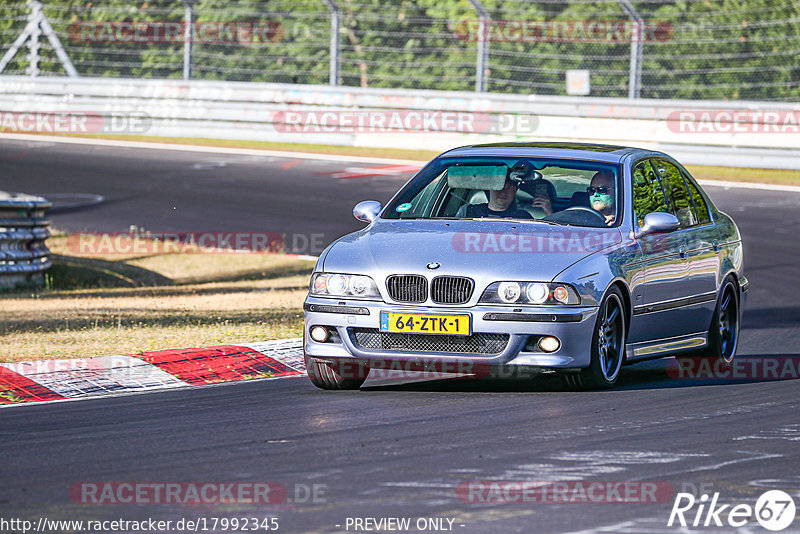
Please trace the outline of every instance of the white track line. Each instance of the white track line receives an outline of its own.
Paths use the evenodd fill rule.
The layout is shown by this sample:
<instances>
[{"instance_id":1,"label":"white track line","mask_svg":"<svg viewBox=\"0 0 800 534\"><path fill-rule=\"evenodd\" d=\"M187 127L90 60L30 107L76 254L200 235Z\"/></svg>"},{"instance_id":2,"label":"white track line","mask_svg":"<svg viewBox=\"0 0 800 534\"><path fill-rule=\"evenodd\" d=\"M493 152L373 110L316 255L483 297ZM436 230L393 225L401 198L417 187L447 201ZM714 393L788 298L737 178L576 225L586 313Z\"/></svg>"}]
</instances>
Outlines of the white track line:
<instances>
[{"instance_id":1,"label":"white track line","mask_svg":"<svg viewBox=\"0 0 800 534\"><path fill-rule=\"evenodd\" d=\"M223 154L289 158L315 160L358 163L413 165L423 166L426 161L374 157L354 156L298 152L222 147L145 142L125 141L89 138L75 138L55 136L16 134L4 134L0 134L0 140L5 139L28 141L35 141L123 148L132 148L194 152L212 154ZM702 185L727 188L756 189L774 191L800 193L800 186L765 184L750 182L735 182L716 180L698 180Z\"/></svg>"}]
</instances>

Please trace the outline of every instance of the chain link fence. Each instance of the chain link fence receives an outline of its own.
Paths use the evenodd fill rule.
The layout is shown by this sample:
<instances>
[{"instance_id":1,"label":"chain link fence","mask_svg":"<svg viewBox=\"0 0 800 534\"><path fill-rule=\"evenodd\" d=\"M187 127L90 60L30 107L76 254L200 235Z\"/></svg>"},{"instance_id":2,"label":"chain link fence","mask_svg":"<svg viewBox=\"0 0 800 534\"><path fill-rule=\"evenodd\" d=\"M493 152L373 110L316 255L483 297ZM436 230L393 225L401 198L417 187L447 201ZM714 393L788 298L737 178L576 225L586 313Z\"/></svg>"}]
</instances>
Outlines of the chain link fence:
<instances>
[{"instance_id":1,"label":"chain link fence","mask_svg":"<svg viewBox=\"0 0 800 534\"><path fill-rule=\"evenodd\" d=\"M41 2L43 17L53 29L53 36L34 18L36 2L6 0L0 8L0 51L4 75L63 76L71 73L88 77L179 78L307 84L329 84L362 87L479 91L522 94L565 95L568 75L577 77L573 93L595 96L673 99L726 99L796 101L800 99L800 0L537 0L229 0L103 0L48 0Z\"/></svg>"}]
</instances>

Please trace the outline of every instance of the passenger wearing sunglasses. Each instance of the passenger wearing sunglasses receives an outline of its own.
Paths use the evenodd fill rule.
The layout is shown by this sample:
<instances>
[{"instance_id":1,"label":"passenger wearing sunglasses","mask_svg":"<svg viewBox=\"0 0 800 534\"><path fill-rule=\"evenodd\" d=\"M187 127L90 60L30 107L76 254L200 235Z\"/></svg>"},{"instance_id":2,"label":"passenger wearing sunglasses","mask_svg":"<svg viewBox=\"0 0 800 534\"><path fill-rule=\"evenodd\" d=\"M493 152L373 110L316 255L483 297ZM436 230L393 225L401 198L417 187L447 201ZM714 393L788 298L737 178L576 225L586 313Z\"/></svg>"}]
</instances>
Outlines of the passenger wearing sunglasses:
<instances>
[{"instance_id":1,"label":"passenger wearing sunglasses","mask_svg":"<svg viewBox=\"0 0 800 534\"><path fill-rule=\"evenodd\" d=\"M616 210L615 205L615 180L612 172L602 170L593 175L590 185L587 189L589 195L590 207L604 216L606 224L611 227L614 223Z\"/></svg>"}]
</instances>

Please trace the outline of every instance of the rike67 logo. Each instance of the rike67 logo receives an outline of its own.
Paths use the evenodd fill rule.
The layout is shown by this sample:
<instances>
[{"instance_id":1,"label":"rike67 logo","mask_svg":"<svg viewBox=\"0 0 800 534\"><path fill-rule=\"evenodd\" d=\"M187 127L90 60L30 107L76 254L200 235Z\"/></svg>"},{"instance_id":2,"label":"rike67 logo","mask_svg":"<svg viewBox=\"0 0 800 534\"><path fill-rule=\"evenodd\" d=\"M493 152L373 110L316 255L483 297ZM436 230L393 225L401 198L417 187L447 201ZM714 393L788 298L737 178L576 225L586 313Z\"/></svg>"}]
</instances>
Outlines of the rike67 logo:
<instances>
[{"instance_id":1,"label":"rike67 logo","mask_svg":"<svg viewBox=\"0 0 800 534\"><path fill-rule=\"evenodd\" d=\"M793 498L786 492L779 490L768 490L759 497L754 506L747 504L719 504L719 492L714 493L710 500L708 495L704 494L698 499L690 493L677 493L667 526L695 527L719 527L728 526L737 528L742 527L751 522L755 519L761 527L771 531L782 531L791 525L795 517L796 509Z\"/></svg>"}]
</instances>

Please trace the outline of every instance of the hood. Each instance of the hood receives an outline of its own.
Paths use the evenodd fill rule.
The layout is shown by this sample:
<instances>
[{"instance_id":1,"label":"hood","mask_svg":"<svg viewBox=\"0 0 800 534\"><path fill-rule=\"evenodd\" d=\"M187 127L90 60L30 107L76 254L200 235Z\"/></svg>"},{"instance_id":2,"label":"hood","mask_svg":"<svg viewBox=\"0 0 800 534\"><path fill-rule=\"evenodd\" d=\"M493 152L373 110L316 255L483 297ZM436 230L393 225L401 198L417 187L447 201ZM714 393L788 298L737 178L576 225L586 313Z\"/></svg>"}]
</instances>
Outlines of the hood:
<instances>
[{"instance_id":1,"label":"hood","mask_svg":"<svg viewBox=\"0 0 800 534\"><path fill-rule=\"evenodd\" d=\"M621 234L617 228L591 228L507 221L409 220L391 220L379 219L363 230L345 236L333 244L324 259L324 270L328 272L360 273L373 275L380 286L380 280L391 274L421 274L431 277L439 275L456 275L469 276L477 281L524 280L549 281L565 268L597 251L621 242ZM436 270L427 269L427 265L433 262L441 264Z\"/></svg>"}]
</instances>

